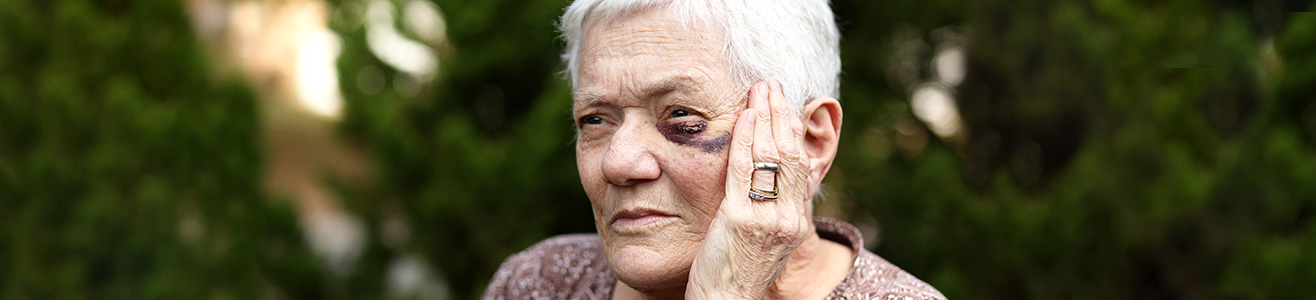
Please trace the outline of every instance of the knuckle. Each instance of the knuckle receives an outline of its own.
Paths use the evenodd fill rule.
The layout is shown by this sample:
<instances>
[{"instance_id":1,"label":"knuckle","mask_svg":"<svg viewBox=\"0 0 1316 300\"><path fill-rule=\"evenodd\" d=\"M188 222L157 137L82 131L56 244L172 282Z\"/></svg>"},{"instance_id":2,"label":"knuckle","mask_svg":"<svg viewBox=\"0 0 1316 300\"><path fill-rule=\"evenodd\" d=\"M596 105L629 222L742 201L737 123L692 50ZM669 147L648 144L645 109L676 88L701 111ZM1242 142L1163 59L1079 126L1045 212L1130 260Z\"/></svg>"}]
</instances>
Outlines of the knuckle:
<instances>
[{"instance_id":1,"label":"knuckle","mask_svg":"<svg viewBox=\"0 0 1316 300\"><path fill-rule=\"evenodd\" d=\"M742 146L747 146L754 145L754 139L755 139L753 130L749 129L742 130L737 130L736 135L732 137L732 142Z\"/></svg>"},{"instance_id":2,"label":"knuckle","mask_svg":"<svg viewBox=\"0 0 1316 300\"><path fill-rule=\"evenodd\" d=\"M737 229L742 232L751 237L761 237L766 230L764 230L766 226L765 222L760 218L747 218L741 220L737 225Z\"/></svg>"},{"instance_id":3,"label":"knuckle","mask_svg":"<svg viewBox=\"0 0 1316 300\"><path fill-rule=\"evenodd\" d=\"M746 183L752 179L752 171L749 165L750 163L746 161L740 161L735 163L730 172L735 182L742 184ZM733 188L732 186L728 186L728 188Z\"/></svg>"},{"instance_id":4,"label":"knuckle","mask_svg":"<svg viewBox=\"0 0 1316 300\"><path fill-rule=\"evenodd\" d=\"M793 160L801 156L801 152L799 147L795 143L787 142L782 142L777 145L778 151L784 157Z\"/></svg>"},{"instance_id":5,"label":"knuckle","mask_svg":"<svg viewBox=\"0 0 1316 300\"><path fill-rule=\"evenodd\" d=\"M752 160L748 157L744 155L735 155L730 158L731 167L737 170L741 170L746 169L752 166Z\"/></svg>"},{"instance_id":6,"label":"knuckle","mask_svg":"<svg viewBox=\"0 0 1316 300\"><path fill-rule=\"evenodd\" d=\"M752 146L753 144L753 138L751 138L747 136L741 136L738 138L734 139L734 144L742 148L748 148Z\"/></svg>"},{"instance_id":7,"label":"knuckle","mask_svg":"<svg viewBox=\"0 0 1316 300\"><path fill-rule=\"evenodd\" d=\"M786 103L785 99L777 98L779 101L775 104L779 104L772 107L772 112L776 115L784 117L786 116L790 116L791 114L792 107Z\"/></svg>"},{"instance_id":8,"label":"knuckle","mask_svg":"<svg viewBox=\"0 0 1316 300\"><path fill-rule=\"evenodd\" d=\"M773 244L781 245L785 245L794 244L802 239L803 235L793 226L784 226L779 230L774 232L772 239Z\"/></svg>"}]
</instances>

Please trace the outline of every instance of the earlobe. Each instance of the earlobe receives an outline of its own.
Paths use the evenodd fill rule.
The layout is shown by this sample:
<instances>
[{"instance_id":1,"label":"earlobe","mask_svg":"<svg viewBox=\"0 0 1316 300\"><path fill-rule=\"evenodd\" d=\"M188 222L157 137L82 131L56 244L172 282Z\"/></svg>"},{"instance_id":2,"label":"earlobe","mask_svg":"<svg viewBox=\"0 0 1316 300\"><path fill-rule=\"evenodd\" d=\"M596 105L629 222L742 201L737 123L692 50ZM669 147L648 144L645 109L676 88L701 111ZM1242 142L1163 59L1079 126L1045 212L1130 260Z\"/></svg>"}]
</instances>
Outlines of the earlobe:
<instances>
[{"instance_id":1,"label":"earlobe","mask_svg":"<svg viewBox=\"0 0 1316 300\"><path fill-rule=\"evenodd\" d=\"M835 157L839 143L843 114L839 101L830 97L822 97L813 99L806 104L802 115L805 128L803 145L810 167L813 187L819 185L829 169Z\"/></svg>"}]
</instances>

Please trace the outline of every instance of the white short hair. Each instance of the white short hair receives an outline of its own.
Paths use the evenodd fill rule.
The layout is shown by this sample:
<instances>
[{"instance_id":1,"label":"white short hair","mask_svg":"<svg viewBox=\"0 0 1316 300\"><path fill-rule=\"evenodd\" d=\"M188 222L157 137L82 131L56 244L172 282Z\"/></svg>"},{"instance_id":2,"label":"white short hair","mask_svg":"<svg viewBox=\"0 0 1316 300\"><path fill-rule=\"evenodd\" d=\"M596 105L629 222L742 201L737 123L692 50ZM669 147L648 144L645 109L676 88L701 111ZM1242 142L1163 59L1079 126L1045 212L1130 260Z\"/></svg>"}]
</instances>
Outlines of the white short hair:
<instances>
[{"instance_id":1,"label":"white short hair","mask_svg":"<svg viewBox=\"0 0 1316 300\"><path fill-rule=\"evenodd\" d=\"M811 99L827 96L839 99L839 75L841 67L839 52L839 32L827 0L576 0L567 7L559 25L561 33L567 44L562 57L573 87L578 84L579 56L585 23L591 18L606 19L623 16L643 9L656 8L670 9L687 24L702 20L720 30L725 34L723 53L734 79L746 87L760 80L779 81L786 97L799 110Z\"/></svg>"}]
</instances>

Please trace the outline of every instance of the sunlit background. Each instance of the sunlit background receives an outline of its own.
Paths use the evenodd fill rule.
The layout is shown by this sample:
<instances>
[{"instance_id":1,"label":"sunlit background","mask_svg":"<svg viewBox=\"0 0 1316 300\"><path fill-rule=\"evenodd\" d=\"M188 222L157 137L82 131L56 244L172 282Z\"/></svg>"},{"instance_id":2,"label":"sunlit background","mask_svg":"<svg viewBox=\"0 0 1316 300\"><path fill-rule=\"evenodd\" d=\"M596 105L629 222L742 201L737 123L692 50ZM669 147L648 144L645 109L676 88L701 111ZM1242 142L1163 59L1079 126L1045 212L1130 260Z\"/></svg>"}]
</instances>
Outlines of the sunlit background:
<instances>
[{"instance_id":1,"label":"sunlit background","mask_svg":"<svg viewBox=\"0 0 1316 300\"><path fill-rule=\"evenodd\" d=\"M575 170L569 91L557 56L563 44L553 27L567 0L239 0L0 1L0 299L355 299L360 298L477 299L502 259L551 235L593 231L592 215ZM836 0L833 4L842 33L844 127L841 149L816 211L857 225L865 235L866 247L932 284L952 299L1315 299L1316 267L1316 16L1309 1L1097 0L876 1Z\"/></svg>"}]
</instances>

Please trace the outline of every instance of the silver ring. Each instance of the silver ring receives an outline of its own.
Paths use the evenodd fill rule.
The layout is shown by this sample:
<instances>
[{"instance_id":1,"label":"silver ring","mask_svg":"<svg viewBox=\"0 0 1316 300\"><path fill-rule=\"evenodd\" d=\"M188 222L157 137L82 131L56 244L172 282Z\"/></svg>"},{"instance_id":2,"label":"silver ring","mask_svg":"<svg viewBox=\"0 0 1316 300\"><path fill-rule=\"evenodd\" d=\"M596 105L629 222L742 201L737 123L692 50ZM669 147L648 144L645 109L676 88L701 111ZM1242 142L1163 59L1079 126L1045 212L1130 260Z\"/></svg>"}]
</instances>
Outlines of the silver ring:
<instances>
[{"instance_id":1,"label":"silver ring","mask_svg":"<svg viewBox=\"0 0 1316 300\"><path fill-rule=\"evenodd\" d=\"M755 171L760 170L771 171L773 175L772 176L773 185L771 190L766 190L755 188L751 186L749 191L749 196L751 199L763 201L768 200L774 200L778 198L778 191L777 173L779 170L779 166L777 163L767 162L754 162ZM752 177L751 179L751 184L752 186Z\"/></svg>"}]
</instances>

